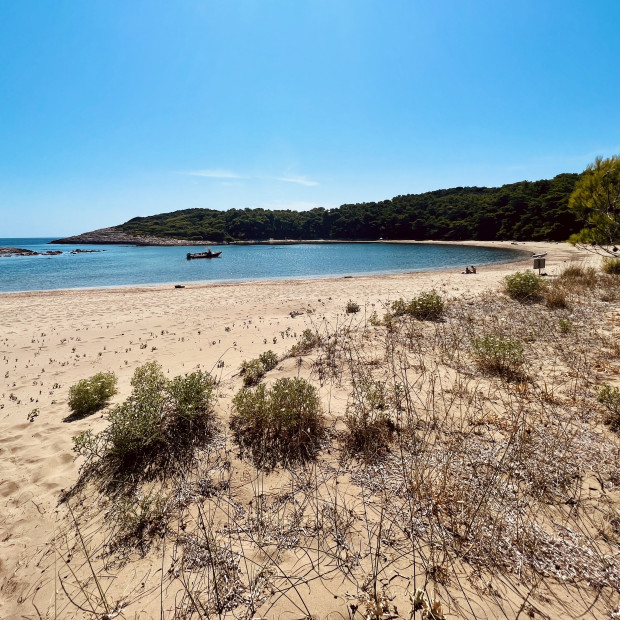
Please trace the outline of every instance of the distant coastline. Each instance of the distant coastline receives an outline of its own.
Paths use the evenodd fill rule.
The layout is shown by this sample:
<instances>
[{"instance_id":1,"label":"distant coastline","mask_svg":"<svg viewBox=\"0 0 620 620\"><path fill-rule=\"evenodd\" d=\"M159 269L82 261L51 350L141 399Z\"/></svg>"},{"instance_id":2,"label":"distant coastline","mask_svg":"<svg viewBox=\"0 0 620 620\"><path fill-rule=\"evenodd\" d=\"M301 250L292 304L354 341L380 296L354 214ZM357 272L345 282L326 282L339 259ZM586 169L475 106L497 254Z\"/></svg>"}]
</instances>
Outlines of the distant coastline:
<instances>
[{"instance_id":1,"label":"distant coastline","mask_svg":"<svg viewBox=\"0 0 620 620\"><path fill-rule=\"evenodd\" d=\"M47 243L51 244L74 245L118 245L175 247L180 246L255 245L338 244L346 243L351 244L417 244L437 244L491 246L495 243L503 243L505 240L490 240L486 241L476 240L450 241L427 239L361 239L357 240L347 239L278 239L256 240L239 240L220 242L213 240L193 240L158 237L145 235L141 236L130 235L115 227L109 227L77 235L53 240ZM522 241L518 244L529 243Z\"/></svg>"},{"instance_id":2,"label":"distant coastline","mask_svg":"<svg viewBox=\"0 0 620 620\"><path fill-rule=\"evenodd\" d=\"M95 230L77 235L50 241L49 244L76 245L123 245L146 246L194 246L196 245L215 244L208 241L195 241L149 236L137 236L128 234L116 227L109 227Z\"/></svg>"}]
</instances>

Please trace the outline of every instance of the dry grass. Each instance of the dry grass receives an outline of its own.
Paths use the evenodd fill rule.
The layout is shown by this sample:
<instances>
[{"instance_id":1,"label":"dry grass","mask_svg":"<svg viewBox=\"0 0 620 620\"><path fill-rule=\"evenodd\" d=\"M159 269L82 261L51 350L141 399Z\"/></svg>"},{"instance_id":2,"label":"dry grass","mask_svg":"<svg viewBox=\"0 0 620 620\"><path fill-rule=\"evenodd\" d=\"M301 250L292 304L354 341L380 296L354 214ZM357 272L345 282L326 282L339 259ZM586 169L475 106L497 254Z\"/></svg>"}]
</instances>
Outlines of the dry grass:
<instances>
[{"instance_id":1,"label":"dry grass","mask_svg":"<svg viewBox=\"0 0 620 620\"><path fill-rule=\"evenodd\" d=\"M356 619L405 618L520 618L611 617L620 602L620 449L615 435L604 424L605 412L596 388L604 382L617 381L620 362L619 329L601 292L618 299L620 284L573 268L557 278L570 300L570 310L555 304L527 306L496 293L451 301L442 322L423 322L405 314L382 326L357 314L343 314L335 326L326 321L307 330L293 352L301 361L289 369L320 387L329 427L320 452L300 461L287 460L269 473L237 458L230 438L218 434L175 475L139 486L128 506L99 490L87 502L80 500L93 491L92 481L71 496L76 515L56 537L56 549L63 562L58 575L66 596L63 618L80 608L93 615L136 609L154 598L160 618L252 618L328 616ZM474 343L519 343L518 372L488 372ZM137 554L151 558L151 574L137 573L131 561ZM344 395L345 407L330 406Z\"/></svg>"}]
</instances>

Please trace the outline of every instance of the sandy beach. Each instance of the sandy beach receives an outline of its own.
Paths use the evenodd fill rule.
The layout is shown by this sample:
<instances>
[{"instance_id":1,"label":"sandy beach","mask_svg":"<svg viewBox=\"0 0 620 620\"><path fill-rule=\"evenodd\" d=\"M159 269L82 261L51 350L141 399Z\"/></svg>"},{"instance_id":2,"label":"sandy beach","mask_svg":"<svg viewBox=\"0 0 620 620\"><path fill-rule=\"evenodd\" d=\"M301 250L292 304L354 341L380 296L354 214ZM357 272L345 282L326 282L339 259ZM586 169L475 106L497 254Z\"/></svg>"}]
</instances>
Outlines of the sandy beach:
<instances>
[{"instance_id":1,"label":"sandy beach","mask_svg":"<svg viewBox=\"0 0 620 620\"><path fill-rule=\"evenodd\" d=\"M504 275L531 267L531 259L482 268L474 276L448 271L380 276L213 285L191 285L177 289L172 286L94 290L71 290L0 295L0 340L2 383L0 397L0 618L54 617L48 606L53 598L54 582L41 583L41 558L55 532L60 494L76 482L79 466L72 451L72 436L85 429L101 430L107 423L102 413L68 423L68 387L100 371L113 371L119 378L119 392L111 403L120 403L129 395L132 372L146 361L158 361L170 377L198 369L210 371L219 378L222 394L216 413L223 420L227 420L230 397L240 387L239 364L270 348L280 355L290 348L304 328L324 321L337 322L348 300L355 300L366 314L383 312L386 304L401 297L408 298L433 288L448 299L497 289ZM512 248L534 253L548 252L546 272L552 276L571 261L590 261L595 259L566 244L544 243L511 244L500 242L483 245ZM35 410L37 414L30 423L27 416Z\"/></svg>"}]
</instances>

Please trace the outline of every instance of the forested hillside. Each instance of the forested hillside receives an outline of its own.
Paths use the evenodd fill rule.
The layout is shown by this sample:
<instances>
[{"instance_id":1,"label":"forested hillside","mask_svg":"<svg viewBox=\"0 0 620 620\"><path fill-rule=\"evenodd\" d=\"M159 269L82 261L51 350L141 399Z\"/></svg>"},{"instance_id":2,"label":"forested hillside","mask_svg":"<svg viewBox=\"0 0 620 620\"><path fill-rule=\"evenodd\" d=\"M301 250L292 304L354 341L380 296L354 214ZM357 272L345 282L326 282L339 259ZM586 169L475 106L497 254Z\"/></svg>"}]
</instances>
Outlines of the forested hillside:
<instances>
[{"instance_id":1,"label":"forested hillside","mask_svg":"<svg viewBox=\"0 0 620 620\"><path fill-rule=\"evenodd\" d=\"M524 181L496 188L474 187L460 187L418 194L402 195L386 201L343 205L338 208L327 210L320 208L300 212L287 210L235 209L224 211L197 208L146 217L133 218L117 228L128 234L210 241L285 239L329 239L358 240L386 239L485 240L506 239L529 240L564 240L581 228L568 207L568 200L579 174L561 174L552 179L533 182Z\"/></svg>"}]
</instances>

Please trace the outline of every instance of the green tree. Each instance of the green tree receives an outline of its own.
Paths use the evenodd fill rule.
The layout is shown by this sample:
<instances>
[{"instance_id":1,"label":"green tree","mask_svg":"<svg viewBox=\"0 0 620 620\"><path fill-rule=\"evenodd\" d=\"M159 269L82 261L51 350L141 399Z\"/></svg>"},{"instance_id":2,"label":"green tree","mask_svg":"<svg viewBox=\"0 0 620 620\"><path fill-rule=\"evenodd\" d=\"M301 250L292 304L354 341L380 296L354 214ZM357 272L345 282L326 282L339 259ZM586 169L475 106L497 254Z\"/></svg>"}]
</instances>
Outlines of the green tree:
<instances>
[{"instance_id":1,"label":"green tree","mask_svg":"<svg viewBox=\"0 0 620 620\"><path fill-rule=\"evenodd\" d=\"M586 169L581 178L577 183L569 201L569 207L586 225L581 231L571 236L569 240L573 244L583 246L594 251L615 255L618 251L617 245L620 245L620 154L606 159L598 158Z\"/></svg>"}]
</instances>

